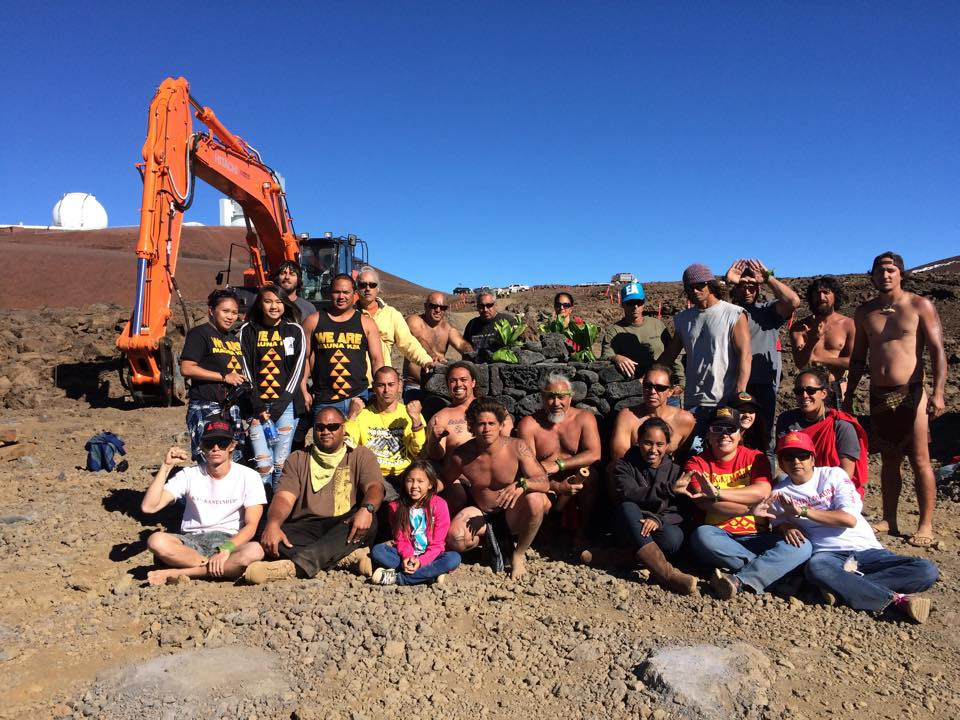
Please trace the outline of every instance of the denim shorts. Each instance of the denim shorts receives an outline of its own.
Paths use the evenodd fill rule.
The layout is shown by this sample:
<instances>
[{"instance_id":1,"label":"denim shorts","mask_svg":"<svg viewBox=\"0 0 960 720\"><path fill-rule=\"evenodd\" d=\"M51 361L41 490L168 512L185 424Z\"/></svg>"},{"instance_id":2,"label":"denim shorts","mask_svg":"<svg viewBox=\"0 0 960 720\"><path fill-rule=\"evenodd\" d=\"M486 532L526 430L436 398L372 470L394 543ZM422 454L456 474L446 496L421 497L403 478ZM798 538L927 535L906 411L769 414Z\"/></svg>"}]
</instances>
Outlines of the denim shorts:
<instances>
[{"instance_id":1,"label":"denim shorts","mask_svg":"<svg viewBox=\"0 0 960 720\"><path fill-rule=\"evenodd\" d=\"M193 549L205 557L209 558L218 552L217 548L221 545L229 540L234 535L220 531L214 531L210 532L204 532L176 535L183 543L184 545Z\"/></svg>"}]
</instances>

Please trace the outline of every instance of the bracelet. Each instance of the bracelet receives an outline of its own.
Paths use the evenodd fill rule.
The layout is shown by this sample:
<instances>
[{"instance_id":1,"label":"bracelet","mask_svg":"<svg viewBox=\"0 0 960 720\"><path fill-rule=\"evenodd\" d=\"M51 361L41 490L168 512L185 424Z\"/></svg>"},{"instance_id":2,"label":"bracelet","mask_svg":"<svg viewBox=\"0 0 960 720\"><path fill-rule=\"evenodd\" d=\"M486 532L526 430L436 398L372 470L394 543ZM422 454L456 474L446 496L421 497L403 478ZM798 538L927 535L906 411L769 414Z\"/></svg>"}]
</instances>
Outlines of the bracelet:
<instances>
[{"instance_id":1,"label":"bracelet","mask_svg":"<svg viewBox=\"0 0 960 720\"><path fill-rule=\"evenodd\" d=\"M564 471L566 466L566 462L561 458L558 457L555 461L558 467L560 472Z\"/></svg>"},{"instance_id":2,"label":"bracelet","mask_svg":"<svg viewBox=\"0 0 960 720\"><path fill-rule=\"evenodd\" d=\"M218 548L219 551L227 551L228 553L232 553L236 551L236 545L231 541L227 541L220 545Z\"/></svg>"},{"instance_id":3,"label":"bracelet","mask_svg":"<svg viewBox=\"0 0 960 720\"><path fill-rule=\"evenodd\" d=\"M528 492L528 481L526 477L520 476L516 482L516 486L523 490L524 494Z\"/></svg>"},{"instance_id":4,"label":"bracelet","mask_svg":"<svg viewBox=\"0 0 960 720\"><path fill-rule=\"evenodd\" d=\"M414 432L418 432L424 428L424 426L422 423L418 426L415 426L411 425L411 430Z\"/></svg>"},{"instance_id":5,"label":"bracelet","mask_svg":"<svg viewBox=\"0 0 960 720\"><path fill-rule=\"evenodd\" d=\"M775 276L775 272L774 269L767 269L763 274L763 278L764 282L768 282L770 278Z\"/></svg>"},{"instance_id":6,"label":"bracelet","mask_svg":"<svg viewBox=\"0 0 960 720\"><path fill-rule=\"evenodd\" d=\"M221 381L224 382L225 382L226 377L226 373L221 372L220 374L221 376Z\"/></svg>"},{"instance_id":7,"label":"bracelet","mask_svg":"<svg viewBox=\"0 0 960 720\"><path fill-rule=\"evenodd\" d=\"M799 511L799 517L803 518L807 518L808 517L809 507L807 506L802 506Z\"/></svg>"}]
</instances>

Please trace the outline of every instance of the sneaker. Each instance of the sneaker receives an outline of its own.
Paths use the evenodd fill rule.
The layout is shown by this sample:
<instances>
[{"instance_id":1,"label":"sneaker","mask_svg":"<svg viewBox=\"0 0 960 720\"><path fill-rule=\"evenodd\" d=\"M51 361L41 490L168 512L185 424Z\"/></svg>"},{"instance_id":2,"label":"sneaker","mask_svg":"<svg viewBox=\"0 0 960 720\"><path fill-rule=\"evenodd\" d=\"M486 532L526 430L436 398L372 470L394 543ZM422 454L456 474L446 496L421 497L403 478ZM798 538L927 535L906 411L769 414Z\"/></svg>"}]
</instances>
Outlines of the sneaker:
<instances>
[{"instance_id":1,"label":"sneaker","mask_svg":"<svg viewBox=\"0 0 960 720\"><path fill-rule=\"evenodd\" d=\"M920 624L925 623L929 616L932 605L931 600L922 596L908 596L903 606L903 610L909 618Z\"/></svg>"},{"instance_id":2,"label":"sneaker","mask_svg":"<svg viewBox=\"0 0 960 720\"><path fill-rule=\"evenodd\" d=\"M442 585L446 584L447 580L447 573L442 573L436 577L434 581L436 585Z\"/></svg>"},{"instance_id":3,"label":"sneaker","mask_svg":"<svg viewBox=\"0 0 960 720\"><path fill-rule=\"evenodd\" d=\"M296 567L292 561L284 559L276 561L257 561L250 564L247 568L243 576L246 581L251 584L262 584L276 580L291 579L296 578Z\"/></svg>"},{"instance_id":4,"label":"sneaker","mask_svg":"<svg viewBox=\"0 0 960 720\"><path fill-rule=\"evenodd\" d=\"M376 569L373 573L371 579L371 583L378 585L395 585L397 582L397 573L395 569L381 568Z\"/></svg>"},{"instance_id":5,"label":"sneaker","mask_svg":"<svg viewBox=\"0 0 960 720\"><path fill-rule=\"evenodd\" d=\"M823 587L820 587L819 590L823 601L825 605L829 606L833 606L837 605L837 598L835 594L831 591Z\"/></svg>"},{"instance_id":6,"label":"sneaker","mask_svg":"<svg viewBox=\"0 0 960 720\"><path fill-rule=\"evenodd\" d=\"M723 572L718 569L714 569L709 579L710 585L719 598L723 600L729 600L735 596L739 590L739 586L737 580L734 576Z\"/></svg>"}]
</instances>

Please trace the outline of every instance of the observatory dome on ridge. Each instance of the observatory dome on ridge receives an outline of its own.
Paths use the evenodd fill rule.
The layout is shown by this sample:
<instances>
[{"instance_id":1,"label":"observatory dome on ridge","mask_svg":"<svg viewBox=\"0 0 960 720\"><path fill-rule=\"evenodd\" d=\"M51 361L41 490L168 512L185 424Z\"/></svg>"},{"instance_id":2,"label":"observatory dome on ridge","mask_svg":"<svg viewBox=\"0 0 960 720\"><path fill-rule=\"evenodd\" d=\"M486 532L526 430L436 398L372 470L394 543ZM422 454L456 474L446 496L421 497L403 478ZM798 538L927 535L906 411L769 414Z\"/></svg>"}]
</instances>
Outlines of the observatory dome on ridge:
<instances>
[{"instance_id":1,"label":"observatory dome on ridge","mask_svg":"<svg viewBox=\"0 0 960 720\"><path fill-rule=\"evenodd\" d=\"M54 226L69 229L101 229L107 227L108 221L106 210L96 199L92 194L76 192L65 193L54 207L52 213L52 222Z\"/></svg>"}]
</instances>

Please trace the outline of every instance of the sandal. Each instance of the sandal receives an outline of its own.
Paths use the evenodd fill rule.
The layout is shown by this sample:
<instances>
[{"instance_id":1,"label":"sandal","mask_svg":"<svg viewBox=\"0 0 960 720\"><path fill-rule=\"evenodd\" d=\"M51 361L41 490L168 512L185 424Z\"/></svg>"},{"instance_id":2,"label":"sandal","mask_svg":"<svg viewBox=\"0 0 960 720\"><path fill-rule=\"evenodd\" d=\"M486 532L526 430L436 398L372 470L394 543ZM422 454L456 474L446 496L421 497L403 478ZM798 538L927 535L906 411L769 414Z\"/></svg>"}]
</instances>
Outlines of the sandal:
<instances>
[{"instance_id":1,"label":"sandal","mask_svg":"<svg viewBox=\"0 0 960 720\"><path fill-rule=\"evenodd\" d=\"M932 535L926 535L915 534L906 540L907 544L919 548L930 548L934 546L936 541Z\"/></svg>"}]
</instances>

